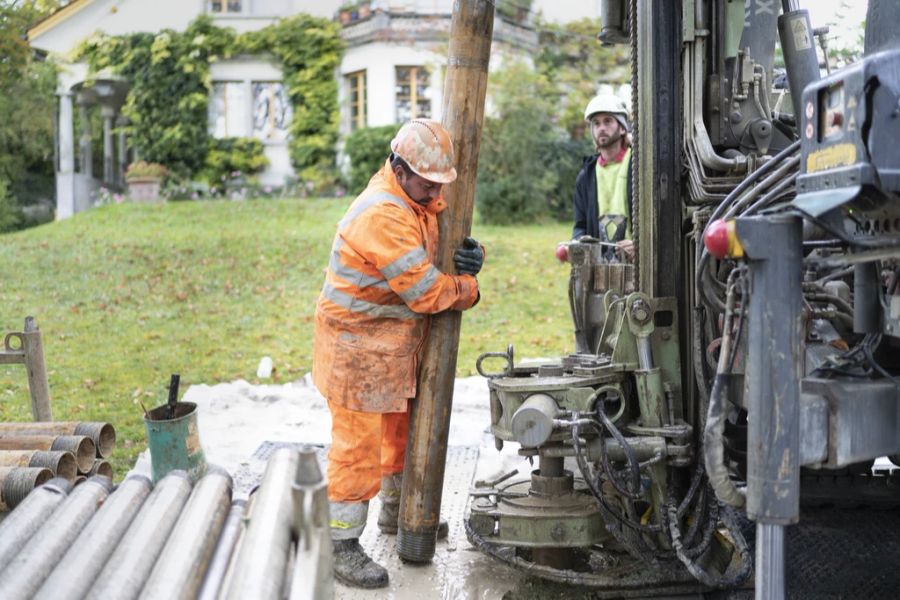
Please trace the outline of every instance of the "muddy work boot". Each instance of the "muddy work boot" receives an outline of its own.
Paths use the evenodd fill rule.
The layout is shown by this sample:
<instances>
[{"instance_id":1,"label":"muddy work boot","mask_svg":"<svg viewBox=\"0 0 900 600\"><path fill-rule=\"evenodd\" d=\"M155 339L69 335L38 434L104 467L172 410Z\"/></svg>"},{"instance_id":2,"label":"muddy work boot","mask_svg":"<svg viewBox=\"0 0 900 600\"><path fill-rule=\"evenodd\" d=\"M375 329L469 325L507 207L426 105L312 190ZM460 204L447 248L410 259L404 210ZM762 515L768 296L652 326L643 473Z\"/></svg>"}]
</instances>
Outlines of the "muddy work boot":
<instances>
[{"instance_id":1,"label":"muddy work boot","mask_svg":"<svg viewBox=\"0 0 900 600\"><path fill-rule=\"evenodd\" d=\"M386 569L372 560L365 552L360 544L358 538L343 540L333 540L334 575L336 579L347 586L370 589L387 587L390 578Z\"/></svg>"},{"instance_id":2,"label":"muddy work boot","mask_svg":"<svg viewBox=\"0 0 900 600\"><path fill-rule=\"evenodd\" d=\"M377 523L381 532L386 534L393 535L397 534L402 477L401 473L389 476L383 476L379 497L382 504ZM440 519L435 538L439 540L447 538L449 531L449 527L446 520Z\"/></svg>"}]
</instances>

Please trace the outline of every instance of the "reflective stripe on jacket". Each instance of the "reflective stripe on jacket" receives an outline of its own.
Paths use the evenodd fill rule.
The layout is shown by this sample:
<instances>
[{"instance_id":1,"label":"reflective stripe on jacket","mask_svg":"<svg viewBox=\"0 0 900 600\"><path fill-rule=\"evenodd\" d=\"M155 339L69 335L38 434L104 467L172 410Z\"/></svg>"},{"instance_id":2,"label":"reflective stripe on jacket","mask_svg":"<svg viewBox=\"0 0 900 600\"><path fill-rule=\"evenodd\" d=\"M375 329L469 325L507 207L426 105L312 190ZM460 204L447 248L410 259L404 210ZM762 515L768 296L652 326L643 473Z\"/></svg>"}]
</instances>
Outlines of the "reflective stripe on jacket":
<instances>
[{"instance_id":1,"label":"reflective stripe on jacket","mask_svg":"<svg viewBox=\"0 0 900 600\"><path fill-rule=\"evenodd\" d=\"M463 310L472 306L478 298L477 280L469 275L455 276L442 273L434 265L438 240L437 214L447 206L440 197L424 208L406 196L387 162L351 206L337 227L324 285L317 305L314 337L313 380L322 395L345 408L368 412L404 412L416 392L417 353L428 331L428 315L449 309Z\"/></svg>"}]
</instances>

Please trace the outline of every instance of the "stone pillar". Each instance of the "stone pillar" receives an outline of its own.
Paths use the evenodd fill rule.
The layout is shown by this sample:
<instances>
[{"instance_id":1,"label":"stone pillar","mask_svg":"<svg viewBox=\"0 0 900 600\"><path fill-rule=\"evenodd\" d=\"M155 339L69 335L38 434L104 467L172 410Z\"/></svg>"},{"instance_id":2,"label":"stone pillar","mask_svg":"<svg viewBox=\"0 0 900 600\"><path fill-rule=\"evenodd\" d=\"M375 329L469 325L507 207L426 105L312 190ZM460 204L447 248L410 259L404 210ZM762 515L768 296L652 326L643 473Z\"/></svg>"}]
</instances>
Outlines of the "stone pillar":
<instances>
[{"instance_id":1,"label":"stone pillar","mask_svg":"<svg viewBox=\"0 0 900 600\"><path fill-rule=\"evenodd\" d=\"M72 94L68 92L59 93L58 144L58 152L59 162L56 173L56 219L64 219L70 217L74 214L74 135Z\"/></svg>"},{"instance_id":2,"label":"stone pillar","mask_svg":"<svg viewBox=\"0 0 900 600\"><path fill-rule=\"evenodd\" d=\"M120 115L115 122L118 129L118 156L116 172L116 183L120 188L124 188L125 184L124 175L128 164L126 136L124 129L128 122L126 118Z\"/></svg>"},{"instance_id":3,"label":"stone pillar","mask_svg":"<svg viewBox=\"0 0 900 600\"><path fill-rule=\"evenodd\" d=\"M93 177L92 149L91 144L92 135L90 117L88 110L88 103L80 100L79 104L80 118L82 129L81 135L79 141L79 159L80 157L79 171L81 175L89 178Z\"/></svg>"},{"instance_id":4,"label":"stone pillar","mask_svg":"<svg viewBox=\"0 0 900 600\"><path fill-rule=\"evenodd\" d=\"M107 106L102 106L101 113L103 120L103 150L104 154L103 161L103 181L106 186L115 186L117 182L114 167L113 122L115 115L115 109Z\"/></svg>"}]
</instances>

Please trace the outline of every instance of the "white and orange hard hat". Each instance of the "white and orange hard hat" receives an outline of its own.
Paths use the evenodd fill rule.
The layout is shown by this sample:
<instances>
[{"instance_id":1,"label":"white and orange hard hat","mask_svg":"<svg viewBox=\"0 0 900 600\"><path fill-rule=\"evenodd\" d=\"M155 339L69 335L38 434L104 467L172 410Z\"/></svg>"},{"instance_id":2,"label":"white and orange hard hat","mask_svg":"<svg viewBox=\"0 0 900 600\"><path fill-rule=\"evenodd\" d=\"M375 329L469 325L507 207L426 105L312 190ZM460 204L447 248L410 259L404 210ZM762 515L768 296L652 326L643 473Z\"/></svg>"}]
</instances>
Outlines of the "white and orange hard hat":
<instances>
[{"instance_id":1,"label":"white and orange hard hat","mask_svg":"<svg viewBox=\"0 0 900 600\"><path fill-rule=\"evenodd\" d=\"M390 143L391 151L405 161L413 172L427 180L443 184L449 184L457 179L457 172L454 166L454 150L450 135L438 121L426 119L415 119L404 124Z\"/></svg>"}]
</instances>

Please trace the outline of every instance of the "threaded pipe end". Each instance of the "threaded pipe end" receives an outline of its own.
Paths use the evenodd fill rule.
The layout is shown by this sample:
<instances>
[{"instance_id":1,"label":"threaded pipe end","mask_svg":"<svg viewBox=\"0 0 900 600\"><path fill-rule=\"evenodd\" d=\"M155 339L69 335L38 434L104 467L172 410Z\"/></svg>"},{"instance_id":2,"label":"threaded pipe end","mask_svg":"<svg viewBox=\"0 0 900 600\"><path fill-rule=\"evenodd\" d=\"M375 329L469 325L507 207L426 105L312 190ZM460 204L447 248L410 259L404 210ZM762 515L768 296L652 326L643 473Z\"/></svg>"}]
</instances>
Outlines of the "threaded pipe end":
<instances>
[{"instance_id":1,"label":"threaded pipe end","mask_svg":"<svg viewBox=\"0 0 900 600\"><path fill-rule=\"evenodd\" d=\"M421 563L430 562L434 556L436 544L436 529L426 532L413 532L400 528L397 535L397 550L401 559L410 562Z\"/></svg>"}]
</instances>

